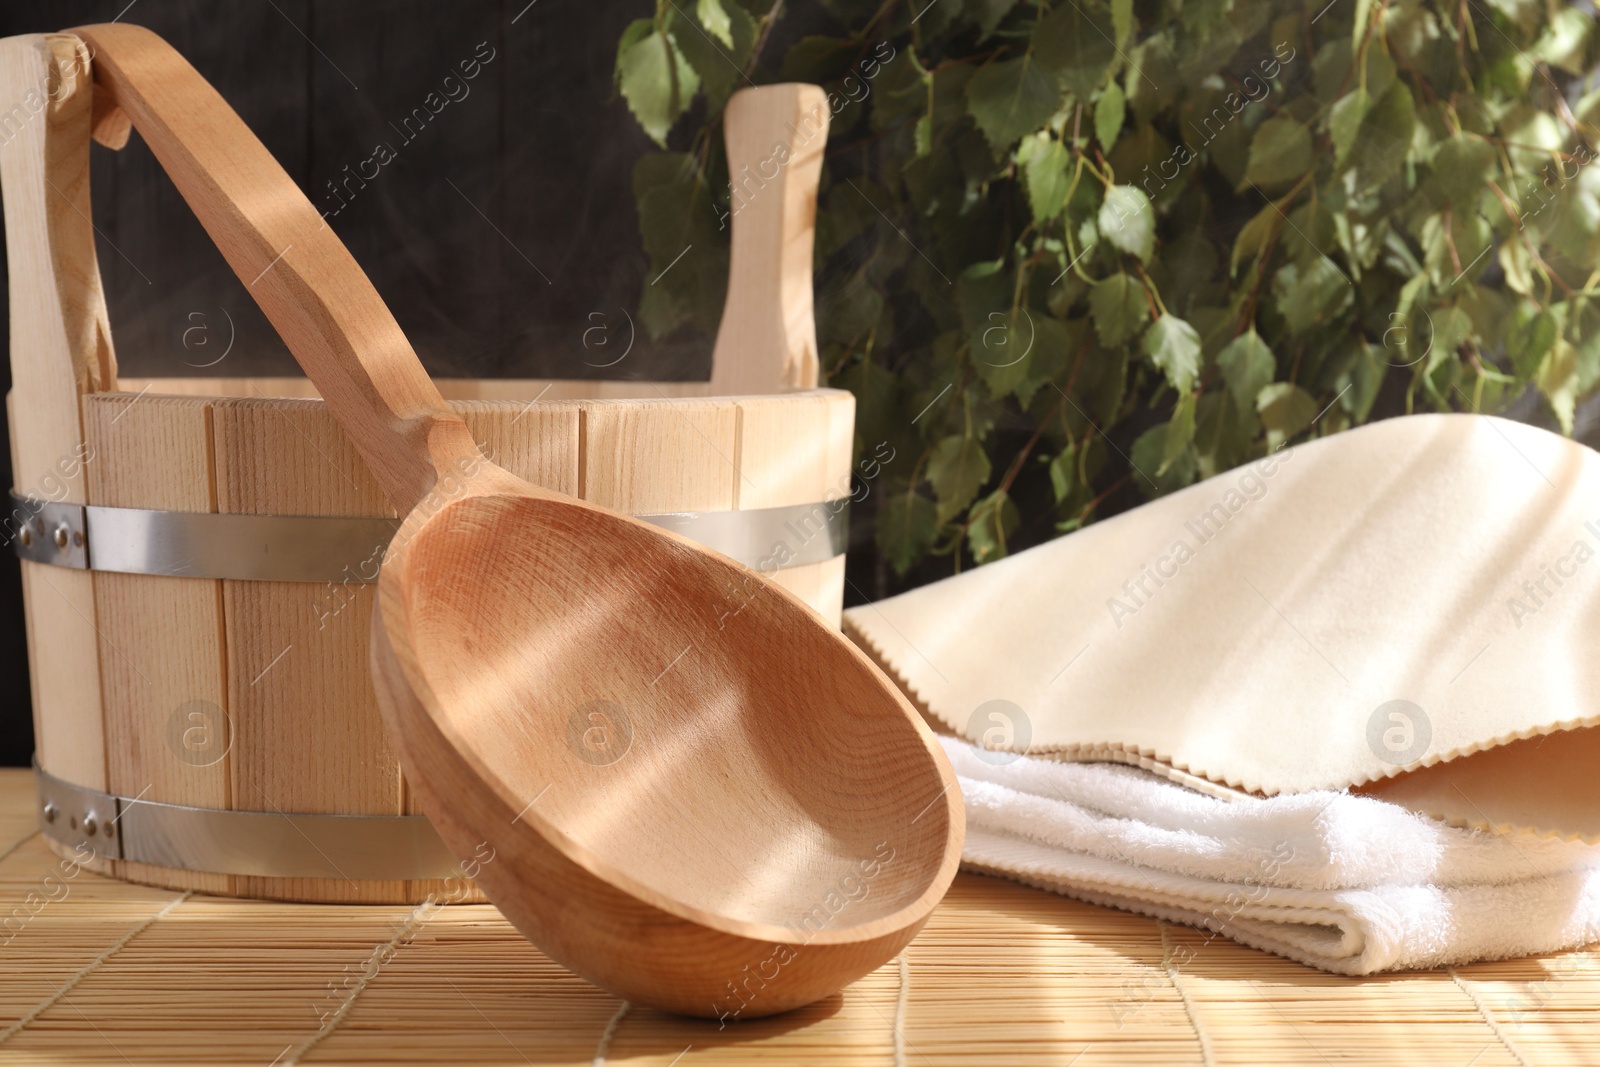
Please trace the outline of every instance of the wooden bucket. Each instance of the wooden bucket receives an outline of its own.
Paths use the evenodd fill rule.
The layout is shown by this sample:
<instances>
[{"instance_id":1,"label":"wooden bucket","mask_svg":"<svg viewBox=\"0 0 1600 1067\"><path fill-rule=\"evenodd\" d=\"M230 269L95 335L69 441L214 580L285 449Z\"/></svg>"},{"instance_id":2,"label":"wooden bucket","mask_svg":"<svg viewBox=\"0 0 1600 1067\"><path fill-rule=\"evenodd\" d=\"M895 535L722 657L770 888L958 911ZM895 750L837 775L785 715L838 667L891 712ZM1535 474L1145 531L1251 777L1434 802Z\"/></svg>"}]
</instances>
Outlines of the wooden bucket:
<instances>
[{"instance_id":1,"label":"wooden bucket","mask_svg":"<svg viewBox=\"0 0 1600 1067\"><path fill-rule=\"evenodd\" d=\"M325 902L404 902L481 899L414 805L381 722L368 675L367 648L374 579L394 516L354 450L305 379L118 380L95 255L87 184L90 136L119 148L129 132L120 115L94 110L89 53L75 36L33 36L0 41L0 99L16 120L0 132L0 155L11 293L13 509L6 531L23 563L42 830L55 850L93 869L138 882L231 895ZM816 87L787 85L740 92L726 108L730 173L748 173L783 143L787 164L757 177L734 216L729 294L708 383L469 381L439 383L492 459L525 479L678 529L765 570L836 624L841 610L854 406L850 393L819 388L811 298L811 242L827 105Z\"/></svg>"}]
</instances>

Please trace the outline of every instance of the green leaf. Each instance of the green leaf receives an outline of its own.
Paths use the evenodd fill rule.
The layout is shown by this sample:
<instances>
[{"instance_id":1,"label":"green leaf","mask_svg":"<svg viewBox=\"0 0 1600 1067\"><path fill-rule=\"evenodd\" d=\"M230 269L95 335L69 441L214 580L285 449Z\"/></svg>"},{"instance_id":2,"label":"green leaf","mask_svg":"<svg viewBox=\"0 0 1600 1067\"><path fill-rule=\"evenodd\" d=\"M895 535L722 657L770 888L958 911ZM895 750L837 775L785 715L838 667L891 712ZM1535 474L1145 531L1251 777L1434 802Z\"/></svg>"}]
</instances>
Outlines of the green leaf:
<instances>
[{"instance_id":1,"label":"green leaf","mask_svg":"<svg viewBox=\"0 0 1600 1067\"><path fill-rule=\"evenodd\" d=\"M1549 64L1577 77L1586 72L1585 60L1586 48L1594 32L1594 12L1586 12L1575 6L1564 6L1555 11L1533 50L1535 56Z\"/></svg>"},{"instance_id":2,"label":"green leaf","mask_svg":"<svg viewBox=\"0 0 1600 1067\"><path fill-rule=\"evenodd\" d=\"M1124 404L1128 389L1130 357L1127 346L1119 346L1109 352L1097 352L1085 358L1072 393L1077 409L1069 407L1063 414L1068 423L1076 428L1074 432L1081 434L1089 430L1085 417L1100 426L1108 426L1116 420Z\"/></svg>"},{"instance_id":3,"label":"green leaf","mask_svg":"<svg viewBox=\"0 0 1600 1067\"><path fill-rule=\"evenodd\" d=\"M1015 394L1024 409L1037 389L1062 371L1075 347L1073 338L1063 323L1025 306L1012 311L990 313L988 326L980 332L971 352L974 367L993 396L1002 397L1009 393Z\"/></svg>"},{"instance_id":4,"label":"green leaf","mask_svg":"<svg viewBox=\"0 0 1600 1067\"><path fill-rule=\"evenodd\" d=\"M1485 190L1488 178L1495 164L1494 146L1481 138L1459 134L1439 144L1432 159L1432 183L1439 193L1454 204L1458 210L1471 210Z\"/></svg>"},{"instance_id":5,"label":"green leaf","mask_svg":"<svg viewBox=\"0 0 1600 1067\"><path fill-rule=\"evenodd\" d=\"M1108 347L1120 345L1134 336L1149 318L1149 303L1142 284L1124 272L1118 272L1093 287L1089 295L1090 307L1096 330L1103 344Z\"/></svg>"},{"instance_id":6,"label":"green leaf","mask_svg":"<svg viewBox=\"0 0 1600 1067\"><path fill-rule=\"evenodd\" d=\"M1579 380L1578 388L1580 396L1589 393L1600 381L1600 332L1596 328L1600 323L1600 311L1585 302L1576 313L1578 324L1573 330L1582 334L1574 344Z\"/></svg>"},{"instance_id":7,"label":"green leaf","mask_svg":"<svg viewBox=\"0 0 1600 1067\"><path fill-rule=\"evenodd\" d=\"M1008 493L1003 490L997 490L973 506L966 533L968 548L975 562L981 565L1004 557L1007 553L1007 539L1013 535L1020 524L1020 516Z\"/></svg>"},{"instance_id":8,"label":"green leaf","mask_svg":"<svg viewBox=\"0 0 1600 1067\"><path fill-rule=\"evenodd\" d=\"M1249 458L1253 445L1263 429L1252 402L1240 406L1228 390L1202 394L1197 402L1195 438L1194 446L1198 455L1200 477L1209 477L1237 466Z\"/></svg>"},{"instance_id":9,"label":"green leaf","mask_svg":"<svg viewBox=\"0 0 1600 1067\"><path fill-rule=\"evenodd\" d=\"M1181 23L1180 45L1177 51L1178 71L1184 85L1194 85L1218 72L1238 49L1242 39L1227 15L1230 4L1225 0L1202 0L1202 2L1186 4Z\"/></svg>"},{"instance_id":10,"label":"green leaf","mask_svg":"<svg viewBox=\"0 0 1600 1067\"><path fill-rule=\"evenodd\" d=\"M1354 287L1350 281L1329 258L1324 256L1302 264L1290 263L1281 268L1274 277L1272 287L1278 309L1285 319L1291 334L1302 335L1315 328L1325 326L1344 312L1353 303Z\"/></svg>"},{"instance_id":11,"label":"green leaf","mask_svg":"<svg viewBox=\"0 0 1600 1067\"><path fill-rule=\"evenodd\" d=\"M879 506L875 521L876 541L885 558L899 575L903 576L931 547L937 535L939 525L933 502L911 491L889 495Z\"/></svg>"},{"instance_id":12,"label":"green leaf","mask_svg":"<svg viewBox=\"0 0 1600 1067\"><path fill-rule=\"evenodd\" d=\"M728 29L728 36L732 44L724 45L713 35L698 27L687 16L673 25L672 40L699 78L711 111L719 111L733 91L742 84L741 70L754 46L758 30L755 21L743 8L726 0L719 0L724 6L720 8Z\"/></svg>"},{"instance_id":13,"label":"green leaf","mask_svg":"<svg viewBox=\"0 0 1600 1067\"><path fill-rule=\"evenodd\" d=\"M1027 409L1037 391L1048 381L1052 381L1064 373L1070 364L1073 356L1086 342L1085 331L1072 328L1058 320L1034 311L1031 316L1035 332L1033 348L1019 365L1024 373L1023 380L1011 388L1023 410ZM1072 324L1077 328L1083 324Z\"/></svg>"},{"instance_id":14,"label":"green leaf","mask_svg":"<svg viewBox=\"0 0 1600 1067\"><path fill-rule=\"evenodd\" d=\"M1037 346L1039 320L1025 307L1013 311L991 312L971 351L974 368L995 396L1003 396L1021 386L1029 375L1029 364Z\"/></svg>"},{"instance_id":15,"label":"green leaf","mask_svg":"<svg viewBox=\"0 0 1600 1067\"><path fill-rule=\"evenodd\" d=\"M1113 37L1118 48L1124 47L1127 43L1135 23L1133 7L1133 0L1111 0L1111 13L1113 28Z\"/></svg>"},{"instance_id":16,"label":"green leaf","mask_svg":"<svg viewBox=\"0 0 1600 1067\"><path fill-rule=\"evenodd\" d=\"M687 319L699 328L709 325L714 333L725 294L725 267L728 255L723 211L713 205L708 187L687 153L646 153L635 165L633 176L640 237L650 260L650 277L659 280L642 288L640 310L651 337L658 340ZM675 270L660 276L678 257L689 270Z\"/></svg>"},{"instance_id":17,"label":"green leaf","mask_svg":"<svg viewBox=\"0 0 1600 1067\"><path fill-rule=\"evenodd\" d=\"M1273 118L1264 122L1256 130L1251 142L1246 174L1247 180L1256 184L1272 186L1289 184L1312 167L1312 145L1310 132L1307 127L1291 118Z\"/></svg>"},{"instance_id":18,"label":"green leaf","mask_svg":"<svg viewBox=\"0 0 1600 1067\"><path fill-rule=\"evenodd\" d=\"M1130 451L1131 465L1134 469L1136 482L1145 496L1153 498L1182 488L1194 480L1197 469L1197 457L1192 443L1186 444L1174 461L1165 466L1165 473L1156 473L1164 468L1162 460L1166 452L1166 442L1170 423L1163 423L1148 430L1136 439Z\"/></svg>"},{"instance_id":19,"label":"green leaf","mask_svg":"<svg viewBox=\"0 0 1600 1067\"><path fill-rule=\"evenodd\" d=\"M1043 222L1053 218L1062 211L1071 182L1071 156L1067 149L1046 131L1023 138L1017 152L1017 162L1021 165L1024 182L1034 220Z\"/></svg>"},{"instance_id":20,"label":"green leaf","mask_svg":"<svg viewBox=\"0 0 1600 1067\"><path fill-rule=\"evenodd\" d=\"M723 6L721 0L696 0L696 17L707 33L731 50L734 46L730 18Z\"/></svg>"},{"instance_id":21,"label":"green leaf","mask_svg":"<svg viewBox=\"0 0 1600 1067\"><path fill-rule=\"evenodd\" d=\"M1351 36L1351 49L1358 48L1361 42L1366 36L1373 0L1357 0L1355 7Z\"/></svg>"},{"instance_id":22,"label":"green leaf","mask_svg":"<svg viewBox=\"0 0 1600 1067\"><path fill-rule=\"evenodd\" d=\"M1579 379L1576 349L1564 339L1559 337L1541 361L1535 376L1535 383L1548 400L1564 434L1569 436L1573 433Z\"/></svg>"},{"instance_id":23,"label":"green leaf","mask_svg":"<svg viewBox=\"0 0 1600 1067\"><path fill-rule=\"evenodd\" d=\"M926 467L927 475L937 498L937 521L944 524L963 512L974 499L991 474L990 461L980 444L970 436L952 435L941 440L932 450Z\"/></svg>"},{"instance_id":24,"label":"green leaf","mask_svg":"<svg viewBox=\"0 0 1600 1067\"><path fill-rule=\"evenodd\" d=\"M932 79L912 50L904 49L892 61L875 67L875 76L856 70L857 81L851 81L850 85L870 84L871 123L873 131L884 132L900 125L912 116L929 117L929 99ZM859 95L863 90L858 87L854 91Z\"/></svg>"},{"instance_id":25,"label":"green leaf","mask_svg":"<svg viewBox=\"0 0 1600 1067\"><path fill-rule=\"evenodd\" d=\"M1504 14L1516 28L1526 33L1535 28L1545 6L1536 0L1486 0L1489 6Z\"/></svg>"},{"instance_id":26,"label":"green leaf","mask_svg":"<svg viewBox=\"0 0 1600 1067\"><path fill-rule=\"evenodd\" d=\"M1278 207L1270 202L1239 230L1234 242L1230 263L1230 275L1235 274L1241 262L1254 259L1263 253L1281 217Z\"/></svg>"},{"instance_id":27,"label":"green leaf","mask_svg":"<svg viewBox=\"0 0 1600 1067\"><path fill-rule=\"evenodd\" d=\"M1410 91L1402 81L1397 80L1363 114L1350 142L1339 156L1340 166L1347 164L1356 172L1356 187L1359 192L1378 188L1402 166L1411 147L1415 124L1414 103Z\"/></svg>"},{"instance_id":28,"label":"green leaf","mask_svg":"<svg viewBox=\"0 0 1600 1067\"><path fill-rule=\"evenodd\" d=\"M1060 504L1066 501L1071 494L1076 482L1076 471L1078 460L1076 449L1069 444L1067 448L1052 459L1049 464L1048 470L1055 502Z\"/></svg>"},{"instance_id":29,"label":"green leaf","mask_svg":"<svg viewBox=\"0 0 1600 1067\"><path fill-rule=\"evenodd\" d=\"M668 35L653 30L629 44L626 34L617 59L617 77L620 90L636 120L657 145L665 147L667 134L675 121L687 108L699 85L698 75L675 46Z\"/></svg>"},{"instance_id":30,"label":"green leaf","mask_svg":"<svg viewBox=\"0 0 1600 1067\"><path fill-rule=\"evenodd\" d=\"M1501 243L1497 253L1497 258L1505 275L1507 286L1513 291L1526 296L1532 293L1534 282L1531 257L1526 245L1519 237L1515 235Z\"/></svg>"},{"instance_id":31,"label":"green leaf","mask_svg":"<svg viewBox=\"0 0 1600 1067\"><path fill-rule=\"evenodd\" d=\"M1091 0L1071 0L1058 6L1036 26L1033 38L1034 53L1043 66L1059 75L1069 90L1081 100L1090 100L1104 80L1116 55L1114 44L1107 31L1113 26L1111 16L1102 5Z\"/></svg>"},{"instance_id":32,"label":"green leaf","mask_svg":"<svg viewBox=\"0 0 1600 1067\"><path fill-rule=\"evenodd\" d=\"M1116 142L1124 123L1126 115L1126 106L1124 94L1119 84L1113 79L1102 93L1095 106L1094 117L1095 133L1105 153L1110 153Z\"/></svg>"},{"instance_id":33,"label":"green leaf","mask_svg":"<svg viewBox=\"0 0 1600 1067\"><path fill-rule=\"evenodd\" d=\"M878 322L884 307L884 296L870 284L858 283L828 287L819 292L816 299L816 317L818 337L823 344L833 341L852 343L864 337Z\"/></svg>"},{"instance_id":34,"label":"green leaf","mask_svg":"<svg viewBox=\"0 0 1600 1067\"><path fill-rule=\"evenodd\" d=\"M991 332L999 323L1004 331L1005 316L1010 314L1015 287L1013 274L1005 270L1003 261L982 261L969 265L956 279L955 303L970 351L976 355L986 354L995 343L1008 339L1004 332ZM992 362L1005 362L994 356L990 356Z\"/></svg>"},{"instance_id":35,"label":"green leaf","mask_svg":"<svg viewBox=\"0 0 1600 1067\"><path fill-rule=\"evenodd\" d=\"M1429 278L1438 292L1447 292L1464 281L1468 282L1487 266L1487 251L1495 238L1487 221L1477 214L1451 213L1448 228L1443 213L1429 215L1422 223L1420 237Z\"/></svg>"},{"instance_id":36,"label":"green leaf","mask_svg":"<svg viewBox=\"0 0 1600 1067\"><path fill-rule=\"evenodd\" d=\"M968 13L979 26L979 41L985 39L993 34L998 25L1016 4L1018 0L964 0L964 5Z\"/></svg>"},{"instance_id":37,"label":"green leaf","mask_svg":"<svg viewBox=\"0 0 1600 1067\"><path fill-rule=\"evenodd\" d=\"M1523 379L1532 377L1547 353L1555 343L1559 328L1554 316L1546 311L1540 311L1512 332L1508 343L1516 374Z\"/></svg>"},{"instance_id":38,"label":"green leaf","mask_svg":"<svg viewBox=\"0 0 1600 1067\"><path fill-rule=\"evenodd\" d=\"M1119 249L1145 261L1149 260L1153 251L1155 226L1155 214L1150 201L1143 191L1132 185L1115 185L1107 189L1097 216L1099 233Z\"/></svg>"},{"instance_id":39,"label":"green leaf","mask_svg":"<svg viewBox=\"0 0 1600 1067\"><path fill-rule=\"evenodd\" d=\"M640 298L639 311L640 320L651 340L660 340L686 322L690 316L687 304L677 298L677 293L665 286L645 286Z\"/></svg>"},{"instance_id":40,"label":"green leaf","mask_svg":"<svg viewBox=\"0 0 1600 1067\"><path fill-rule=\"evenodd\" d=\"M1340 166L1344 164L1360 133L1362 124L1372 109L1373 99L1364 88L1356 88L1335 102L1328 112L1327 127L1335 153L1335 163Z\"/></svg>"},{"instance_id":41,"label":"green leaf","mask_svg":"<svg viewBox=\"0 0 1600 1067\"><path fill-rule=\"evenodd\" d=\"M804 36L785 52L781 67L781 74L784 79L818 83L830 81L842 75L850 65L857 43L849 38L839 38L817 35Z\"/></svg>"},{"instance_id":42,"label":"green leaf","mask_svg":"<svg viewBox=\"0 0 1600 1067\"><path fill-rule=\"evenodd\" d=\"M1029 55L1015 60L990 63L972 76L966 87L968 111L984 134L996 156L1003 156L1022 136L1043 126L1055 112L1061 100L1060 84Z\"/></svg>"},{"instance_id":43,"label":"green leaf","mask_svg":"<svg viewBox=\"0 0 1600 1067\"><path fill-rule=\"evenodd\" d=\"M1192 389L1200 368L1201 343L1198 333L1189 323L1170 314L1163 314L1146 329L1143 339L1144 351L1154 365L1163 371L1168 382L1181 393L1187 393Z\"/></svg>"},{"instance_id":44,"label":"green leaf","mask_svg":"<svg viewBox=\"0 0 1600 1067\"><path fill-rule=\"evenodd\" d=\"M822 259L831 256L872 226L881 224L883 218L866 198L845 185L840 194L820 200L817 216L815 243L817 255Z\"/></svg>"},{"instance_id":45,"label":"green leaf","mask_svg":"<svg viewBox=\"0 0 1600 1067\"><path fill-rule=\"evenodd\" d=\"M649 18L642 18L631 21L619 38L618 53L619 62L614 77L620 75L620 57L633 45L651 33L655 27L654 20Z\"/></svg>"},{"instance_id":46,"label":"green leaf","mask_svg":"<svg viewBox=\"0 0 1600 1067\"><path fill-rule=\"evenodd\" d=\"M1146 125L1178 99L1180 86L1180 77L1169 31L1164 30L1153 34L1136 44L1129 52L1129 65L1136 72L1125 87L1136 125Z\"/></svg>"},{"instance_id":47,"label":"green leaf","mask_svg":"<svg viewBox=\"0 0 1600 1067\"><path fill-rule=\"evenodd\" d=\"M1424 370L1424 374L1431 374L1455 354L1460 345L1472 337L1473 326L1470 316L1459 307L1449 307L1442 310L1432 316L1432 334Z\"/></svg>"},{"instance_id":48,"label":"green leaf","mask_svg":"<svg viewBox=\"0 0 1600 1067\"><path fill-rule=\"evenodd\" d=\"M1267 446L1269 451L1275 450L1288 440L1308 427L1319 413L1315 399L1301 387L1287 382L1276 382L1263 387L1256 399L1256 409L1267 430Z\"/></svg>"},{"instance_id":49,"label":"green leaf","mask_svg":"<svg viewBox=\"0 0 1600 1067\"><path fill-rule=\"evenodd\" d=\"M1163 439L1161 462L1157 472L1158 477L1166 475L1175 463L1179 461L1190 446L1195 434L1196 393L1185 393L1180 395L1172 416L1167 425L1167 431Z\"/></svg>"},{"instance_id":50,"label":"green leaf","mask_svg":"<svg viewBox=\"0 0 1600 1067\"><path fill-rule=\"evenodd\" d=\"M1252 408L1259 393L1272 380L1276 366L1272 351L1252 328L1234 339L1218 354L1217 363L1230 393L1241 410L1248 410Z\"/></svg>"},{"instance_id":51,"label":"green leaf","mask_svg":"<svg viewBox=\"0 0 1600 1067\"><path fill-rule=\"evenodd\" d=\"M635 198L640 200L649 189L661 186L692 184L696 172L694 159L686 153L672 152L648 152L638 158L632 173L631 188Z\"/></svg>"}]
</instances>

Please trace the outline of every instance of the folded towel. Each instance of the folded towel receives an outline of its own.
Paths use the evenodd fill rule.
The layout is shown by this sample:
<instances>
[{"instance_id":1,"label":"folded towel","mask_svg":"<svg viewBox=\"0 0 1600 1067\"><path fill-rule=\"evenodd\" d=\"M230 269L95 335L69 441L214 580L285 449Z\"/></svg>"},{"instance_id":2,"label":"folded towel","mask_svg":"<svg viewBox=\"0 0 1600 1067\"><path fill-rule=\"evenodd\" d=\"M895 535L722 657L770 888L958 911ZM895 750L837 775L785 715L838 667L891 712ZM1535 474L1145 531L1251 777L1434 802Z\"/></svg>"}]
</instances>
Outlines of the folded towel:
<instances>
[{"instance_id":1,"label":"folded towel","mask_svg":"<svg viewBox=\"0 0 1600 1067\"><path fill-rule=\"evenodd\" d=\"M1327 971L1349 974L1430 967L1556 951L1600 941L1600 846L1521 833L1500 834L1449 826L1382 800L1331 790L1270 797L1207 795L1137 767L1107 763L1075 763L989 752L957 739L941 738L966 796L966 866L1077 898L1200 927Z\"/></svg>"}]
</instances>

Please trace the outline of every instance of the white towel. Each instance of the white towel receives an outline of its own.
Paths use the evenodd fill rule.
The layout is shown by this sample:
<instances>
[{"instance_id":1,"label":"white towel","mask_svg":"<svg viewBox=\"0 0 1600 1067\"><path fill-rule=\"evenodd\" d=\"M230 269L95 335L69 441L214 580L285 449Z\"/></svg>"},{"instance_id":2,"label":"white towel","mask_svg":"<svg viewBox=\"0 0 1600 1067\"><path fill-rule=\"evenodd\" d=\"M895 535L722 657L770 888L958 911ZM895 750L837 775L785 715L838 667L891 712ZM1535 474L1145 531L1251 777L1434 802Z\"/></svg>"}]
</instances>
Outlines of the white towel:
<instances>
[{"instance_id":1,"label":"white towel","mask_svg":"<svg viewBox=\"0 0 1600 1067\"><path fill-rule=\"evenodd\" d=\"M1503 835L1452 827L1374 798L1329 791L1231 799L1209 796L1135 767L1106 763L1072 763L986 752L958 739L941 738L961 782L968 825L964 856L966 866L1081 899L1204 928L1324 970L1344 974L1433 967L1563 950L1600 940L1600 846L1523 834Z\"/></svg>"}]
</instances>

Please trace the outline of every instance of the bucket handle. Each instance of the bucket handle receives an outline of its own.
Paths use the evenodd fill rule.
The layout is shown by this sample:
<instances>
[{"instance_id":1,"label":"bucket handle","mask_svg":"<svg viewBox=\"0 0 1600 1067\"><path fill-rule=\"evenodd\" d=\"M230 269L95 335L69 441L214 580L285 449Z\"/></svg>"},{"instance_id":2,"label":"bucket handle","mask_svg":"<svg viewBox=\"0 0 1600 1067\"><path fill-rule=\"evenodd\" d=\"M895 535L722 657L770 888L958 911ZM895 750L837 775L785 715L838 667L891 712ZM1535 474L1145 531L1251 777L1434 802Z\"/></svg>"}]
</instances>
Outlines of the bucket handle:
<instances>
[{"instance_id":1,"label":"bucket handle","mask_svg":"<svg viewBox=\"0 0 1600 1067\"><path fill-rule=\"evenodd\" d=\"M819 178L830 115L829 99L818 85L785 83L738 91L724 109L725 141L730 182L728 211L732 226L727 297L714 348L711 388L714 395L762 394L817 387L818 357L814 318L812 276L814 232Z\"/></svg>"},{"instance_id":2,"label":"bucket handle","mask_svg":"<svg viewBox=\"0 0 1600 1067\"><path fill-rule=\"evenodd\" d=\"M10 354L14 396L21 399L12 412L14 488L68 503L88 503L83 467L80 401L84 393L115 390L116 365L95 248L89 193L89 157L93 94L90 54L80 39L62 34L9 37L0 46L0 183L3 187L10 305Z\"/></svg>"}]
</instances>

